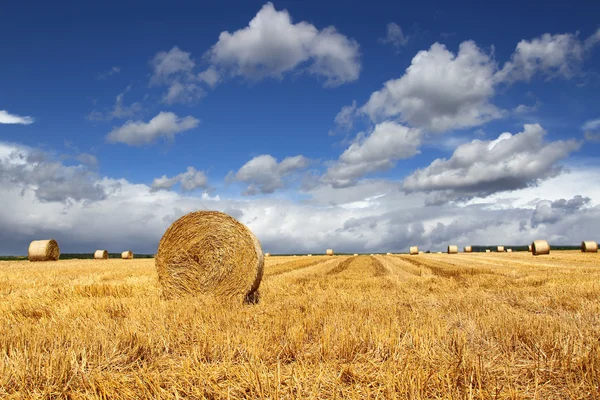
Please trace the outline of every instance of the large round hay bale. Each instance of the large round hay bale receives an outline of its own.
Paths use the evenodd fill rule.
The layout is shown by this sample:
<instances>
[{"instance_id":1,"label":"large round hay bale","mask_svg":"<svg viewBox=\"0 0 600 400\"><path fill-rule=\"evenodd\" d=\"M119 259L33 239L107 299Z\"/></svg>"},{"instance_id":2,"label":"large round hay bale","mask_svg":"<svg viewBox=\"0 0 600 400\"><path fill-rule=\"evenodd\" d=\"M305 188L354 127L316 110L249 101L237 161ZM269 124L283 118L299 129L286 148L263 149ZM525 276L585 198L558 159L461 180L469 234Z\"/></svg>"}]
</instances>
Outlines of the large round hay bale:
<instances>
[{"instance_id":1,"label":"large round hay bale","mask_svg":"<svg viewBox=\"0 0 600 400\"><path fill-rule=\"evenodd\" d=\"M264 253L264 257L269 257L272 255L269 253Z\"/></svg>"},{"instance_id":2,"label":"large round hay bale","mask_svg":"<svg viewBox=\"0 0 600 400\"><path fill-rule=\"evenodd\" d=\"M511 253L512 251L512 249L507 249L506 251L507 253Z\"/></svg>"},{"instance_id":3,"label":"large round hay bale","mask_svg":"<svg viewBox=\"0 0 600 400\"><path fill-rule=\"evenodd\" d=\"M356 253L354 253L353 256L358 256L358 254Z\"/></svg>"},{"instance_id":4,"label":"large round hay bale","mask_svg":"<svg viewBox=\"0 0 600 400\"><path fill-rule=\"evenodd\" d=\"M472 251L472 246L465 246L464 248L464 252L467 253L471 253Z\"/></svg>"},{"instance_id":5,"label":"large round hay bale","mask_svg":"<svg viewBox=\"0 0 600 400\"><path fill-rule=\"evenodd\" d=\"M100 260L107 259L108 259L108 251L106 250L96 250L94 254L94 259Z\"/></svg>"},{"instance_id":6,"label":"large round hay bale","mask_svg":"<svg viewBox=\"0 0 600 400\"><path fill-rule=\"evenodd\" d=\"M528 245L528 251L531 252L532 252L532 245Z\"/></svg>"},{"instance_id":7,"label":"large round hay bale","mask_svg":"<svg viewBox=\"0 0 600 400\"><path fill-rule=\"evenodd\" d=\"M229 215L216 211L198 211L187 214L175 221L166 231L160 241L155 262L163 295L167 298L185 294L211 294L216 296L231 297L244 296L249 300L259 288L263 273L264 255L259 241L247 227Z\"/></svg>"},{"instance_id":8,"label":"large round hay bale","mask_svg":"<svg viewBox=\"0 0 600 400\"><path fill-rule=\"evenodd\" d=\"M490 253L492 251L490 249L486 249L485 251L486 253Z\"/></svg>"},{"instance_id":9,"label":"large round hay bale","mask_svg":"<svg viewBox=\"0 0 600 400\"><path fill-rule=\"evenodd\" d=\"M597 242L591 241L582 241L581 246L581 251L584 252L591 252L595 253L598 252L598 246Z\"/></svg>"},{"instance_id":10,"label":"large round hay bale","mask_svg":"<svg viewBox=\"0 0 600 400\"><path fill-rule=\"evenodd\" d=\"M505 252L505 250L504 246L497 246L497 252Z\"/></svg>"},{"instance_id":11,"label":"large round hay bale","mask_svg":"<svg viewBox=\"0 0 600 400\"><path fill-rule=\"evenodd\" d=\"M30 243L28 250L28 258L30 262L45 261L57 261L60 256L60 250L58 244L53 238L49 240L35 240Z\"/></svg>"},{"instance_id":12,"label":"large round hay bale","mask_svg":"<svg viewBox=\"0 0 600 400\"><path fill-rule=\"evenodd\" d=\"M550 252L550 246L546 240L535 240L532 244L532 254L535 255L542 255L549 254Z\"/></svg>"},{"instance_id":13,"label":"large round hay bale","mask_svg":"<svg viewBox=\"0 0 600 400\"><path fill-rule=\"evenodd\" d=\"M134 257L132 252L130 251L124 251L123 253L122 251L121 258L124 259L133 259Z\"/></svg>"},{"instance_id":14,"label":"large round hay bale","mask_svg":"<svg viewBox=\"0 0 600 400\"><path fill-rule=\"evenodd\" d=\"M411 246L409 249L409 254L411 255L415 255L419 254L418 246Z\"/></svg>"},{"instance_id":15,"label":"large round hay bale","mask_svg":"<svg viewBox=\"0 0 600 400\"><path fill-rule=\"evenodd\" d=\"M335 255L334 254L334 253L333 249L327 249L326 251L326 255L331 256Z\"/></svg>"},{"instance_id":16,"label":"large round hay bale","mask_svg":"<svg viewBox=\"0 0 600 400\"><path fill-rule=\"evenodd\" d=\"M458 246L454 245L449 245L447 249L447 253L450 254L457 254L458 252Z\"/></svg>"}]
</instances>

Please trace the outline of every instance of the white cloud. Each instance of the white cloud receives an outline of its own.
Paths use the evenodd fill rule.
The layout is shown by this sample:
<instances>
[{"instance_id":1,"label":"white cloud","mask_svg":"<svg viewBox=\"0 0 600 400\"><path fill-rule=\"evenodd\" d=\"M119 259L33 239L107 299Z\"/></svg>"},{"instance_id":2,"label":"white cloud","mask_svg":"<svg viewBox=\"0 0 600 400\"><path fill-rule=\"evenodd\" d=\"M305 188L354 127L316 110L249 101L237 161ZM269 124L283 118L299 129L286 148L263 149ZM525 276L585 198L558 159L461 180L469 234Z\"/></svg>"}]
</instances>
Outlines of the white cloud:
<instances>
[{"instance_id":1,"label":"white cloud","mask_svg":"<svg viewBox=\"0 0 600 400\"><path fill-rule=\"evenodd\" d=\"M379 39L379 42L392 44L397 51L402 47L407 45L408 41L409 41L409 37L405 36L401 28L398 24L392 22L387 24L386 31L386 37Z\"/></svg>"},{"instance_id":2,"label":"white cloud","mask_svg":"<svg viewBox=\"0 0 600 400\"><path fill-rule=\"evenodd\" d=\"M266 194L272 193L276 190L285 187L285 178L305 168L310 164L310 160L300 155L292 157L288 157L278 163L276 159L270 155L260 155L250 160L244 165L234 175L233 170L228 176L228 180L243 182L249 184L243 195L255 195L259 193Z\"/></svg>"},{"instance_id":3,"label":"white cloud","mask_svg":"<svg viewBox=\"0 0 600 400\"><path fill-rule=\"evenodd\" d=\"M206 83L208 86L212 88L216 86L216 85L221 79L220 73L217 70L217 69L211 66L205 70L199 73L197 76L198 81Z\"/></svg>"},{"instance_id":4,"label":"white cloud","mask_svg":"<svg viewBox=\"0 0 600 400\"><path fill-rule=\"evenodd\" d=\"M250 79L262 79L268 77L280 78L286 73L305 64L309 72L325 78L325 86L334 86L357 80L360 72L359 47L356 42L339 33L332 26L321 30L306 22L293 23L287 10L277 11L270 2L265 4L245 28L230 33L225 31L220 34L218 42L210 49L208 56L213 64L223 68L233 75L243 76Z\"/></svg>"},{"instance_id":5,"label":"white cloud","mask_svg":"<svg viewBox=\"0 0 600 400\"><path fill-rule=\"evenodd\" d=\"M586 121L582 127L583 130L589 131L593 130L600 129L600 118L596 119Z\"/></svg>"},{"instance_id":6,"label":"white cloud","mask_svg":"<svg viewBox=\"0 0 600 400\"><path fill-rule=\"evenodd\" d=\"M112 109L107 111L104 113L94 110L86 118L93 121L109 121L115 119L122 119L131 117L137 114L142 110L142 106L139 102L135 102L128 106L124 104L124 98L125 94L131 90L131 86L127 86L127 88L121 93L116 96L115 104Z\"/></svg>"},{"instance_id":7,"label":"white cloud","mask_svg":"<svg viewBox=\"0 0 600 400\"><path fill-rule=\"evenodd\" d=\"M82 166L65 166L60 162L52 159L50 155L25 146L0 142L0 179L4 185L20 187L22 191L29 190L38 201L47 202L57 202L98 200L104 198L106 194L102 187L96 184L97 176Z\"/></svg>"},{"instance_id":8,"label":"white cloud","mask_svg":"<svg viewBox=\"0 0 600 400\"><path fill-rule=\"evenodd\" d=\"M577 34L566 33L552 35L548 33L531 40L523 40L518 43L515 51L511 57L511 61L505 63L503 68L497 73L495 79L499 81L513 82L521 80L528 81L538 74L542 74L549 79L559 76L566 78L571 78L579 71L579 67L587 52L595 46L600 39L600 29L582 43Z\"/></svg>"},{"instance_id":9,"label":"white cloud","mask_svg":"<svg viewBox=\"0 0 600 400\"><path fill-rule=\"evenodd\" d=\"M423 249L441 250L450 240L460 246L468 244L505 244L508 237L512 244L526 244L539 237L547 238L552 243L578 244L583 238L594 237L600 222L600 187L589 184L589 177L600 174L598 168L577 169L543 182L537 187L524 189L497 197L494 203L504 205L501 209L484 203L463 205L449 204L424 207L425 193L404 194L397 183L382 181L362 181L353 187L338 189L323 185L308 193L312 199L303 202L265 197L250 201L230 199L205 194L197 196L169 191L152 191L151 187L121 179L101 178L90 174L85 180L68 185L57 185L53 198L40 201L39 195L45 195L32 180L58 182L55 174L31 175L24 181L18 167L44 162L36 150L17 145L3 144L0 148L0 165L12 165L0 174L0 254L25 254L31 238L52 237L58 240L63 252L89 252L96 248L120 249L124 243L136 253L155 253L160 238L171 223L188 212L204 209L225 211L245 224L258 236L265 252L312 253L325 251L324 243L341 252L407 251L409 245L417 245ZM536 204L546 201L554 212L549 218L541 215ZM77 198L76 193L89 194L98 186L102 195L92 198ZM289 161L284 169L289 169L298 162ZM45 164L37 173L49 170ZM65 166L58 165L57 172Z\"/></svg>"},{"instance_id":10,"label":"white cloud","mask_svg":"<svg viewBox=\"0 0 600 400\"><path fill-rule=\"evenodd\" d=\"M81 153L74 158L81 163L90 167L94 168L98 166L98 161L97 157L91 154L87 153Z\"/></svg>"},{"instance_id":11,"label":"white cloud","mask_svg":"<svg viewBox=\"0 0 600 400\"><path fill-rule=\"evenodd\" d=\"M190 103L198 99L204 95L204 91L194 83L183 83L176 81L169 86L167 93L163 97L163 102L167 104L181 103L185 104Z\"/></svg>"},{"instance_id":12,"label":"white cloud","mask_svg":"<svg viewBox=\"0 0 600 400\"><path fill-rule=\"evenodd\" d=\"M176 134L195 128L199 125L200 121L193 117L189 116L182 118L171 112L166 112L162 111L147 123L143 121L128 121L123 126L114 128L107 136L108 143L124 143L133 146L138 146L151 143L160 137L164 137L172 140Z\"/></svg>"},{"instance_id":13,"label":"white cloud","mask_svg":"<svg viewBox=\"0 0 600 400\"><path fill-rule=\"evenodd\" d=\"M513 111L518 114L528 114L536 111L539 107L539 101L535 104L530 106L523 104L518 105Z\"/></svg>"},{"instance_id":14,"label":"white cloud","mask_svg":"<svg viewBox=\"0 0 600 400\"><path fill-rule=\"evenodd\" d=\"M208 180L204 172L196 170L194 167L189 166L186 172L182 173L171 178L169 178L164 175L159 178L155 178L151 185L151 191L154 192L161 190L171 190L177 183L181 183L181 188L184 192L188 192L200 188L204 189L208 188Z\"/></svg>"},{"instance_id":15,"label":"white cloud","mask_svg":"<svg viewBox=\"0 0 600 400\"><path fill-rule=\"evenodd\" d=\"M492 57L478 48L473 41L462 42L456 55L447 50L445 46L438 43L433 44L429 50L420 51L412 60L411 66L407 68L406 73L400 78L386 82L383 89L373 93L368 102L360 109L375 121L391 118L396 118L415 127L423 128L433 132L442 132L454 129L478 126L490 120L501 117L502 112L488 101L494 94L493 75L497 67Z\"/></svg>"},{"instance_id":16,"label":"white cloud","mask_svg":"<svg viewBox=\"0 0 600 400\"><path fill-rule=\"evenodd\" d=\"M36 120L32 117L26 116L22 116L11 114L5 110L0 110L0 124L19 124L26 125L31 124Z\"/></svg>"},{"instance_id":17,"label":"white cloud","mask_svg":"<svg viewBox=\"0 0 600 400\"><path fill-rule=\"evenodd\" d=\"M323 182L330 184L334 187L344 187L355 185L358 179L370 173L392 168L397 160L408 158L417 154L420 145L422 133L419 129L409 128L391 121L387 121L376 125L370 134L359 134L339 158L326 172L322 178Z\"/></svg>"},{"instance_id":18,"label":"white cloud","mask_svg":"<svg viewBox=\"0 0 600 400\"><path fill-rule=\"evenodd\" d=\"M496 140L488 141L474 140L457 148L450 159L437 159L424 169L419 169L404 180L403 188L407 191L443 191L439 195L441 199L449 200L489 195L496 192L515 190L538 184L542 180L557 176L562 170L558 163L580 147L580 143L574 140L549 142L544 141L546 131L538 124L524 125L524 131L517 134L503 133Z\"/></svg>"},{"instance_id":19,"label":"white cloud","mask_svg":"<svg viewBox=\"0 0 600 400\"><path fill-rule=\"evenodd\" d=\"M111 76L117 74L121 72L121 68L116 66L114 66L110 69L100 74L98 78L101 79L106 79Z\"/></svg>"},{"instance_id":20,"label":"white cloud","mask_svg":"<svg viewBox=\"0 0 600 400\"><path fill-rule=\"evenodd\" d=\"M337 129L348 130L352 129L354 123L354 119L356 115L357 108L357 104L355 100L354 100L351 105L343 106L339 113L336 116L334 121ZM330 135L335 135L337 131L333 130L335 131L330 131Z\"/></svg>"},{"instance_id":21,"label":"white cloud","mask_svg":"<svg viewBox=\"0 0 600 400\"><path fill-rule=\"evenodd\" d=\"M181 50L176 46L167 52L163 51L156 54L152 60L151 65L153 69L153 74L151 78L151 83L155 84L159 84L169 80L171 78L176 75L183 74L190 74L195 66L195 62L191 59L191 55L192 54Z\"/></svg>"}]
</instances>

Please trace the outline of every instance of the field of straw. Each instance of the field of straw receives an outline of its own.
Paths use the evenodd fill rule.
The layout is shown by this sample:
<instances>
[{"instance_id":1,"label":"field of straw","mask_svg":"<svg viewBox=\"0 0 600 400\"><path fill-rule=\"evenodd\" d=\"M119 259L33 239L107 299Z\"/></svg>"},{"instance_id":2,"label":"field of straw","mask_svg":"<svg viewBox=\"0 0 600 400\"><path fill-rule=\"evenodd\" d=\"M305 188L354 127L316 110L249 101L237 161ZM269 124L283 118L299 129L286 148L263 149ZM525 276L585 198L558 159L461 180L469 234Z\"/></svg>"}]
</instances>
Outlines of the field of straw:
<instances>
[{"instance_id":1,"label":"field of straw","mask_svg":"<svg viewBox=\"0 0 600 400\"><path fill-rule=\"evenodd\" d=\"M528 253L480 253L362 256L267 257L258 304L228 303L205 297L162 300L153 259L111 260L100 263L93 260L70 260L42 263L0 262L0 399L39 398L95 398L118 399L153 398L253 398L508 399L600 399L600 255L553 251L549 256L534 257Z\"/></svg>"}]
</instances>

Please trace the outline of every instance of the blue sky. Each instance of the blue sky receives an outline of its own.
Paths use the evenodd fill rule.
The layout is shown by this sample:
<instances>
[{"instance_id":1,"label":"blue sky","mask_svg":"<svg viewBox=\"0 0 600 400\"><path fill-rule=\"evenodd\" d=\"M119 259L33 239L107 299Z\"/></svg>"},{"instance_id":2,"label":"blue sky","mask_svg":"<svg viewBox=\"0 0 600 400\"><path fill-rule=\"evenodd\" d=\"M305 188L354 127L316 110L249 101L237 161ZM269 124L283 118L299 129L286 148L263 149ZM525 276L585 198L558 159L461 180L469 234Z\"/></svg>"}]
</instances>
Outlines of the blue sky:
<instances>
[{"instance_id":1,"label":"blue sky","mask_svg":"<svg viewBox=\"0 0 600 400\"><path fill-rule=\"evenodd\" d=\"M600 189L593 177L599 173L600 123L600 25L598 5L550 5L540 2L498 4L425 2L414 5L350 1L340 2L286 1L277 2L223 1L219 2L107 2L92 4L17 2L2 7L0 35L4 38L0 71L0 199L1 254L22 254L30 240L50 235L59 238L63 251L91 251L100 246L119 252L122 245L139 252L154 252L164 229L180 215L198 209L218 209L231 213L254 230L268 252L318 252L332 245L343 251L402 251L415 244L437 251L448 244L525 243L542 236L557 244L597 239L594 227L600 220Z\"/></svg>"}]
</instances>

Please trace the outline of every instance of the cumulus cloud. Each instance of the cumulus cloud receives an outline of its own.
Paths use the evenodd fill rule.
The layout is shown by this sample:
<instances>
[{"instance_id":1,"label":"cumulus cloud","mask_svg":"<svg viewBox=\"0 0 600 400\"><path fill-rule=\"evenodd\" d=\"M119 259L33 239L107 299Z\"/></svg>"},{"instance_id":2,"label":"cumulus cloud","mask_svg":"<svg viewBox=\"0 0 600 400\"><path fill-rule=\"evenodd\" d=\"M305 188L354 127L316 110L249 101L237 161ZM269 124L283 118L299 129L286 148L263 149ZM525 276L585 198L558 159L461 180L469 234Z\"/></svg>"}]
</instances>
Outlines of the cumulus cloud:
<instances>
[{"instance_id":1,"label":"cumulus cloud","mask_svg":"<svg viewBox=\"0 0 600 400\"><path fill-rule=\"evenodd\" d=\"M357 80L360 74L359 47L357 42L337 32L333 26L320 30L307 22L292 23L291 15L285 10L277 11L270 2L265 4L251 21L248 26L232 33L225 31L220 34L218 42L210 49L207 55L211 62L235 76L241 76L251 79L257 80L269 77L281 78L284 74L296 68L305 66L308 72L324 78L326 86L335 86Z\"/></svg>"},{"instance_id":2,"label":"cumulus cloud","mask_svg":"<svg viewBox=\"0 0 600 400\"><path fill-rule=\"evenodd\" d=\"M330 166L322 178L323 182L330 184L334 187L345 187L355 185L358 179L370 173L385 170L392 168L397 160L409 158L418 153L421 142L422 132L418 129L410 128L394 122L387 121L376 125L370 133L359 134L334 164Z\"/></svg>"},{"instance_id":3,"label":"cumulus cloud","mask_svg":"<svg viewBox=\"0 0 600 400\"><path fill-rule=\"evenodd\" d=\"M92 168L94 168L98 166L98 160L96 156L88 153L81 153L75 157L76 160L80 162L80 163L88 166Z\"/></svg>"},{"instance_id":4,"label":"cumulus cloud","mask_svg":"<svg viewBox=\"0 0 600 400\"><path fill-rule=\"evenodd\" d=\"M211 66L197 75L197 79L201 82L202 82L206 83L209 87L213 88L221 79L220 73L219 73L217 69L212 66Z\"/></svg>"},{"instance_id":5,"label":"cumulus cloud","mask_svg":"<svg viewBox=\"0 0 600 400\"><path fill-rule=\"evenodd\" d=\"M182 118L171 112L166 112L162 111L147 123L143 121L128 121L123 126L114 128L107 136L108 143L124 143L133 146L139 146L149 144L162 137L172 140L176 134L196 128L199 125L200 121L193 117L189 116Z\"/></svg>"},{"instance_id":6,"label":"cumulus cloud","mask_svg":"<svg viewBox=\"0 0 600 400\"><path fill-rule=\"evenodd\" d=\"M496 74L495 79L499 81L513 82L522 80L529 81L537 74L543 74L548 80L556 77L571 78L579 71L579 67L586 54L600 41L600 29L595 33L582 42L577 33L553 34L547 33L531 40L523 40L518 43L510 61L506 62L501 70Z\"/></svg>"},{"instance_id":7,"label":"cumulus cloud","mask_svg":"<svg viewBox=\"0 0 600 400\"><path fill-rule=\"evenodd\" d=\"M167 92L162 96L162 101L167 104L171 104L180 103L185 104L192 103L205 95L205 91L197 84L203 82L213 87L219 79L212 68L197 75L193 72L196 64L192 58L190 53L182 50L176 46L168 51L162 51L156 54L150 63L153 71L150 81L150 85L157 85L167 86Z\"/></svg>"},{"instance_id":8,"label":"cumulus cloud","mask_svg":"<svg viewBox=\"0 0 600 400\"><path fill-rule=\"evenodd\" d=\"M154 192L161 190L170 190L178 183L180 183L182 191L187 192L200 188L204 189L208 188L208 180L204 172L196 170L194 167L189 166L186 172L182 173L171 178L169 178L164 175L162 177L154 179L151 185L151 191Z\"/></svg>"},{"instance_id":9,"label":"cumulus cloud","mask_svg":"<svg viewBox=\"0 0 600 400\"><path fill-rule=\"evenodd\" d=\"M379 41L381 43L388 43L392 45L398 52L402 46L406 46L409 40L408 36L405 36L401 28L398 24L392 22L387 24L386 31L386 38L380 38Z\"/></svg>"},{"instance_id":10,"label":"cumulus cloud","mask_svg":"<svg viewBox=\"0 0 600 400\"><path fill-rule=\"evenodd\" d=\"M554 201L544 200L537 203L531 218L531 226L535 228L542 224L553 224L564 219L568 215L572 215L586 206L591 202L591 198L580 195L576 195L571 200L561 199Z\"/></svg>"},{"instance_id":11,"label":"cumulus cloud","mask_svg":"<svg viewBox=\"0 0 600 400\"><path fill-rule=\"evenodd\" d=\"M473 41L467 41L460 44L458 54L451 53L445 46L438 43L433 44L429 50L420 51L412 60L411 64L401 78L387 81L382 89L373 93L368 101L360 110L365 113L374 121L378 121L390 118L396 118L415 127L423 128L433 132L442 132L453 129L477 126L502 115L502 111L488 101L494 95L493 76L496 69L496 64L490 55L483 52Z\"/></svg>"},{"instance_id":12,"label":"cumulus cloud","mask_svg":"<svg viewBox=\"0 0 600 400\"><path fill-rule=\"evenodd\" d=\"M22 116L11 114L5 110L0 110L0 124L18 124L27 125L31 124L36 120L32 117L26 116Z\"/></svg>"},{"instance_id":13,"label":"cumulus cloud","mask_svg":"<svg viewBox=\"0 0 600 400\"><path fill-rule=\"evenodd\" d=\"M450 159L437 159L424 169L420 169L404 179L403 188L407 191L443 191L438 195L447 200L455 198L466 199L476 196L486 196L496 192L514 190L536 185L539 181L556 176L563 170L558 163L580 147L580 143L574 140L547 142L543 139L547 132L538 124L529 124L524 126L524 131L517 134L504 133L494 140L488 141L476 140L458 147Z\"/></svg>"},{"instance_id":14,"label":"cumulus cloud","mask_svg":"<svg viewBox=\"0 0 600 400\"><path fill-rule=\"evenodd\" d=\"M513 244L528 243L535 237L546 237L552 243L576 244L584 237L593 237L600 222L600 207L596 205L600 196L600 189L589 185L589 177L600 173L598 169L573 169L572 173L558 176L542 182L539 187L523 189L511 194L521 205L507 197L490 204L442 204L437 206L423 207L426 195L420 192L407 194L399 190L398 183L376 180L361 181L355 186L339 189L322 185L309 192L310 199L300 202L284 198L260 197L252 201L212 197L205 193L200 196L172 191L153 191L150 186L112 178L90 175L83 181L74 181L72 186L83 185L81 193L94 193L94 187L99 187L104 195L91 199L61 196L65 201L40 201L35 179L26 180L11 172L20 165L40 163L56 163L50 155L17 145L3 143L0 147L1 170L0 177L0 254L26 254L31 237L52 237L58 240L64 252L88 252L90 247L117 248L126 241L135 253L155 253L160 238L169 225L184 214L201 209L220 210L236 217L256 234L265 250L274 253L308 253L323 252L323 242L342 252L407 251L409 245L417 244L422 249L441 250L450 240L460 246L468 244L505 244L508 237ZM547 200L557 210L562 210L562 218L547 219L531 228L530 222L538 203ZM290 160L283 169L288 170L298 163ZM51 174L37 179L55 181ZM39 168L39 174L49 168Z\"/></svg>"},{"instance_id":15,"label":"cumulus cloud","mask_svg":"<svg viewBox=\"0 0 600 400\"><path fill-rule=\"evenodd\" d=\"M306 168L310 164L310 160L303 156L299 155L292 157L288 157L280 162L270 155L260 155L250 160L235 173L231 171L228 176L228 181L237 181L249 184L243 195L267 194L272 193L276 190L285 187L285 179L294 173Z\"/></svg>"},{"instance_id":16,"label":"cumulus cloud","mask_svg":"<svg viewBox=\"0 0 600 400\"><path fill-rule=\"evenodd\" d=\"M30 191L38 201L47 202L60 202L85 200L94 201L104 198L106 194L102 187L95 183L98 177L83 166L65 166L61 162L53 160L50 155L25 146L0 142L0 179L4 185L20 187L22 192Z\"/></svg>"}]
</instances>

